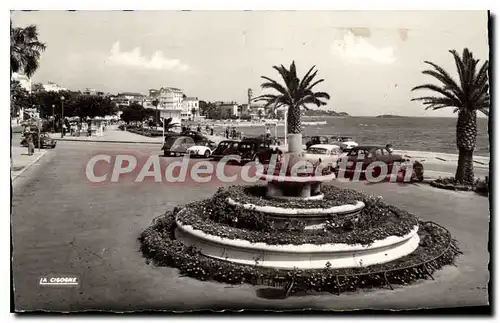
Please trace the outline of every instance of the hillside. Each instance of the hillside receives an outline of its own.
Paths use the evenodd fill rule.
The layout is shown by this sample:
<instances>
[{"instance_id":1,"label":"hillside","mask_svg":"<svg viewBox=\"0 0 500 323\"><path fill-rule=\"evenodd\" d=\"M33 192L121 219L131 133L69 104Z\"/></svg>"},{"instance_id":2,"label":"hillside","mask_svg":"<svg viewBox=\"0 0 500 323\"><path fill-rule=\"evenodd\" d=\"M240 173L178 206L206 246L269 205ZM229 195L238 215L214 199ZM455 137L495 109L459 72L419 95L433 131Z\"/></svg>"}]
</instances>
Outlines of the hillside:
<instances>
[{"instance_id":1,"label":"hillside","mask_svg":"<svg viewBox=\"0 0 500 323\"><path fill-rule=\"evenodd\" d=\"M312 110L308 110L304 111L304 115L307 116L349 116L349 114L345 112L338 112L331 110L324 110L314 109L316 110L310 109Z\"/></svg>"}]
</instances>

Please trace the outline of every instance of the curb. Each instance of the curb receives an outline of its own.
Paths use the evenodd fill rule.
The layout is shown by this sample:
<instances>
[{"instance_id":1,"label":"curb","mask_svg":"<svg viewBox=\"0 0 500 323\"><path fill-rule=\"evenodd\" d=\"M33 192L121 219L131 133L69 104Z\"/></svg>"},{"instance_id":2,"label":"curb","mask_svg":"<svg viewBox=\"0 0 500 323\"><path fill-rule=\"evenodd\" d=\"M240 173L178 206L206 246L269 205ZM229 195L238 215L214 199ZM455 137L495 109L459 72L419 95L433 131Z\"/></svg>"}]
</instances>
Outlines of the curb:
<instances>
[{"instance_id":1,"label":"curb","mask_svg":"<svg viewBox=\"0 0 500 323\"><path fill-rule=\"evenodd\" d=\"M63 141L82 142L103 143L116 143L135 144L164 144L161 142L155 142L137 141L122 141L102 140L89 140L69 139L65 139L57 138L59 139L53 138L54 140L59 141Z\"/></svg>"},{"instance_id":2,"label":"curb","mask_svg":"<svg viewBox=\"0 0 500 323\"><path fill-rule=\"evenodd\" d=\"M28 169L34 164L38 161L44 156L46 155L48 151L46 150L44 150L41 154L27 165L16 174L14 175L11 174L12 179L11 180L12 182L16 180L22 173Z\"/></svg>"}]
</instances>

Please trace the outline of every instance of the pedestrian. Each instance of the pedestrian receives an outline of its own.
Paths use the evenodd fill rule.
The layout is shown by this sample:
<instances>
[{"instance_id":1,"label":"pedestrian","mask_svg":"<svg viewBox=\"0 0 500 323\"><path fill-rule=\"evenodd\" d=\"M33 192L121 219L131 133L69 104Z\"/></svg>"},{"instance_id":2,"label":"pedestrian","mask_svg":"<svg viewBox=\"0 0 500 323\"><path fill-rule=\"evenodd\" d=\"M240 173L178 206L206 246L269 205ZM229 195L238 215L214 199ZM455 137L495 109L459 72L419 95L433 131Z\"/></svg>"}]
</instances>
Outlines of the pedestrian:
<instances>
[{"instance_id":1,"label":"pedestrian","mask_svg":"<svg viewBox=\"0 0 500 323\"><path fill-rule=\"evenodd\" d=\"M210 132L213 137L214 134L214 129L213 125L211 126L210 127Z\"/></svg>"},{"instance_id":2,"label":"pedestrian","mask_svg":"<svg viewBox=\"0 0 500 323\"><path fill-rule=\"evenodd\" d=\"M28 150L28 154L29 156L33 155L34 151L34 144L33 137L31 133L29 133L27 138Z\"/></svg>"},{"instance_id":3,"label":"pedestrian","mask_svg":"<svg viewBox=\"0 0 500 323\"><path fill-rule=\"evenodd\" d=\"M225 134L226 132L226 139L229 139L229 127L226 127Z\"/></svg>"},{"instance_id":4,"label":"pedestrian","mask_svg":"<svg viewBox=\"0 0 500 323\"><path fill-rule=\"evenodd\" d=\"M232 138L235 139L236 137L236 127L233 127L232 132Z\"/></svg>"},{"instance_id":5,"label":"pedestrian","mask_svg":"<svg viewBox=\"0 0 500 323\"><path fill-rule=\"evenodd\" d=\"M271 135L271 133L269 127L266 127L266 138L268 138L269 139Z\"/></svg>"},{"instance_id":6,"label":"pedestrian","mask_svg":"<svg viewBox=\"0 0 500 323\"><path fill-rule=\"evenodd\" d=\"M197 132L201 132L201 126L199 123L197 127Z\"/></svg>"}]
</instances>

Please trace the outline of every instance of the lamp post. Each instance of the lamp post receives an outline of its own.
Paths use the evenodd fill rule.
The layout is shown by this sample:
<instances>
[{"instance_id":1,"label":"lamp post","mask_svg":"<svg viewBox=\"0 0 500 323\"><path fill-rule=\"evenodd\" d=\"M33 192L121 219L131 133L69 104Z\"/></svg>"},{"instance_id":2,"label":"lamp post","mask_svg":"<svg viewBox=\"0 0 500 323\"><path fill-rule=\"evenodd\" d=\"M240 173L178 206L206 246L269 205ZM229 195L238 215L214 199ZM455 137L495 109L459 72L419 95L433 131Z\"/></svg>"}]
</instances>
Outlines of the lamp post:
<instances>
[{"instance_id":1,"label":"lamp post","mask_svg":"<svg viewBox=\"0 0 500 323\"><path fill-rule=\"evenodd\" d=\"M64 136L64 100L65 100L64 96L62 96L60 97L61 101L61 138L65 137Z\"/></svg>"},{"instance_id":2,"label":"lamp post","mask_svg":"<svg viewBox=\"0 0 500 323\"><path fill-rule=\"evenodd\" d=\"M56 105L52 104L52 120L53 118L52 133L56 132L55 131L55 106Z\"/></svg>"}]
</instances>

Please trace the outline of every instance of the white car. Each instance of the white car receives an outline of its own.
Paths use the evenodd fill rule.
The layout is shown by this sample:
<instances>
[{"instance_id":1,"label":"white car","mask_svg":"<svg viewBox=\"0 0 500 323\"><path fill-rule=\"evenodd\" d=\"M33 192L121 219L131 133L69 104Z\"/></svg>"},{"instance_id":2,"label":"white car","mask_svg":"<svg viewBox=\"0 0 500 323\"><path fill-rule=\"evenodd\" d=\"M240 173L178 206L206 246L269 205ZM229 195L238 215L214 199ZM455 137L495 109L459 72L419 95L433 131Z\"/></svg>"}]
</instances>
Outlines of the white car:
<instances>
[{"instance_id":1,"label":"white car","mask_svg":"<svg viewBox=\"0 0 500 323\"><path fill-rule=\"evenodd\" d=\"M190 157L203 157L208 158L211 156L212 152L211 148L207 146L201 145L194 145L196 146L191 146L191 147L187 149L186 154L189 154Z\"/></svg>"},{"instance_id":2,"label":"white car","mask_svg":"<svg viewBox=\"0 0 500 323\"><path fill-rule=\"evenodd\" d=\"M356 147L358 147L358 143L357 143L350 137L338 137L337 140L338 144L342 149L345 152L347 152Z\"/></svg>"},{"instance_id":3,"label":"white car","mask_svg":"<svg viewBox=\"0 0 500 323\"><path fill-rule=\"evenodd\" d=\"M322 163L326 165L330 165L334 168L337 164L337 162L341 157L345 155L342 151L341 147L339 145L329 144L318 144L310 146L304 153L304 158L308 161L312 163Z\"/></svg>"}]
</instances>

